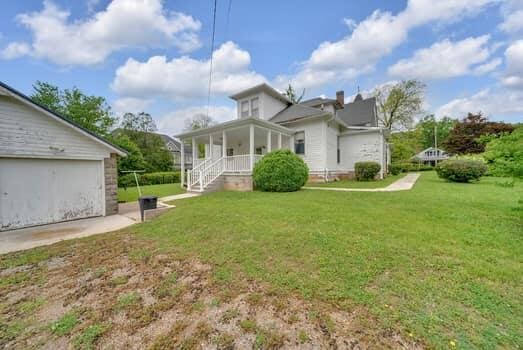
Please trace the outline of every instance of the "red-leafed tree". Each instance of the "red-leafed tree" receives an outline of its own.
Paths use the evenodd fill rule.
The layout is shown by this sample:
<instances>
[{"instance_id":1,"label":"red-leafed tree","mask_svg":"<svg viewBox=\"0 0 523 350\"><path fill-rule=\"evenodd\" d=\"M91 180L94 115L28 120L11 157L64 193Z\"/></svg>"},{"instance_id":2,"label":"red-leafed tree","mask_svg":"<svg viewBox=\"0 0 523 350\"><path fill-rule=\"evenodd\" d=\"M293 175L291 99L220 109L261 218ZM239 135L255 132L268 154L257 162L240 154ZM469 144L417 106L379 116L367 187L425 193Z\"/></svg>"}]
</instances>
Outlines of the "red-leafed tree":
<instances>
[{"instance_id":1,"label":"red-leafed tree","mask_svg":"<svg viewBox=\"0 0 523 350\"><path fill-rule=\"evenodd\" d=\"M484 137L491 139L507 133L511 133L514 129L513 125L501 122L489 122L481 113L475 114L469 113L466 118L457 122L447 138L443 143L442 147L448 152L454 154L461 154L482 153L485 149Z\"/></svg>"}]
</instances>

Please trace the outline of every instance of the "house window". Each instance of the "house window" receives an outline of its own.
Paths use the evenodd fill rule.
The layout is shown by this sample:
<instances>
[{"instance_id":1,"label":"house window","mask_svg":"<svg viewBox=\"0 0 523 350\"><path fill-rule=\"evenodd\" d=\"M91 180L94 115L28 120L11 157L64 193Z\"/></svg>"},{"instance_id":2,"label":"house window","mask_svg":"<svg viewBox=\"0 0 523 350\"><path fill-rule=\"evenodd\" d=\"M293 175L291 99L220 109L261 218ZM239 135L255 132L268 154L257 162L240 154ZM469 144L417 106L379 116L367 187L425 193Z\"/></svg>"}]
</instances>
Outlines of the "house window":
<instances>
[{"instance_id":1,"label":"house window","mask_svg":"<svg viewBox=\"0 0 523 350\"><path fill-rule=\"evenodd\" d=\"M260 155L262 155L262 147L257 147L255 150L255 154Z\"/></svg>"},{"instance_id":2,"label":"house window","mask_svg":"<svg viewBox=\"0 0 523 350\"><path fill-rule=\"evenodd\" d=\"M295 144L295 153L298 154L305 154L305 133L303 132L298 132L294 134Z\"/></svg>"},{"instance_id":3,"label":"house window","mask_svg":"<svg viewBox=\"0 0 523 350\"><path fill-rule=\"evenodd\" d=\"M227 156L232 156L234 155L234 151L233 148L228 148L226 152L227 154Z\"/></svg>"},{"instance_id":4,"label":"house window","mask_svg":"<svg viewBox=\"0 0 523 350\"><path fill-rule=\"evenodd\" d=\"M251 116L255 117L259 117L259 98L257 97L252 99L251 100Z\"/></svg>"},{"instance_id":5,"label":"house window","mask_svg":"<svg viewBox=\"0 0 523 350\"><path fill-rule=\"evenodd\" d=\"M244 118L249 116L249 101L243 101L241 104L241 117Z\"/></svg>"}]
</instances>

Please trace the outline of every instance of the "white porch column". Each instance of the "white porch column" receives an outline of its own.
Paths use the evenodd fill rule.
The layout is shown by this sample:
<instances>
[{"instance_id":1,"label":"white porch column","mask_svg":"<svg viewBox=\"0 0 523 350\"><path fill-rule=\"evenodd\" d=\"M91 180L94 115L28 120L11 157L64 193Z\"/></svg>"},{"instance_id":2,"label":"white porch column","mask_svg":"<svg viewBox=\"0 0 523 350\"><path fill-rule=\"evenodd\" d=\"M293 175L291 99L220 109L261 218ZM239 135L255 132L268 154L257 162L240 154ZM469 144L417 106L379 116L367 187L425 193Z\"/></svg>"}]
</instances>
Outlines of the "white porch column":
<instances>
[{"instance_id":1,"label":"white porch column","mask_svg":"<svg viewBox=\"0 0 523 350\"><path fill-rule=\"evenodd\" d=\"M227 155L227 143L226 132L224 131L222 131L222 157L226 157Z\"/></svg>"},{"instance_id":2,"label":"white porch column","mask_svg":"<svg viewBox=\"0 0 523 350\"><path fill-rule=\"evenodd\" d=\"M267 137L267 153L270 153L272 148L272 143L271 145L272 139L272 135L271 130L268 130Z\"/></svg>"},{"instance_id":3,"label":"white porch column","mask_svg":"<svg viewBox=\"0 0 523 350\"><path fill-rule=\"evenodd\" d=\"M198 158L198 151L196 141L194 137L192 139L192 147L193 169L195 166L196 161Z\"/></svg>"},{"instance_id":4,"label":"white porch column","mask_svg":"<svg viewBox=\"0 0 523 350\"><path fill-rule=\"evenodd\" d=\"M282 134L280 133L278 133L278 149L281 149L282 147Z\"/></svg>"},{"instance_id":5,"label":"white porch column","mask_svg":"<svg viewBox=\"0 0 523 350\"><path fill-rule=\"evenodd\" d=\"M292 134L289 138L289 148L293 153L295 152L294 143L294 137Z\"/></svg>"},{"instance_id":6,"label":"white porch column","mask_svg":"<svg viewBox=\"0 0 523 350\"><path fill-rule=\"evenodd\" d=\"M184 187L185 179L185 155L184 144L185 144L184 140L181 140L180 145L181 143L180 151L181 165L181 173L180 175L181 185L182 189Z\"/></svg>"},{"instance_id":7,"label":"white porch column","mask_svg":"<svg viewBox=\"0 0 523 350\"><path fill-rule=\"evenodd\" d=\"M213 159L213 136L211 133L209 136L209 158Z\"/></svg>"},{"instance_id":8,"label":"white porch column","mask_svg":"<svg viewBox=\"0 0 523 350\"><path fill-rule=\"evenodd\" d=\"M249 141L250 163L250 168L252 172L252 170L254 166L254 125L251 124L249 127Z\"/></svg>"}]
</instances>

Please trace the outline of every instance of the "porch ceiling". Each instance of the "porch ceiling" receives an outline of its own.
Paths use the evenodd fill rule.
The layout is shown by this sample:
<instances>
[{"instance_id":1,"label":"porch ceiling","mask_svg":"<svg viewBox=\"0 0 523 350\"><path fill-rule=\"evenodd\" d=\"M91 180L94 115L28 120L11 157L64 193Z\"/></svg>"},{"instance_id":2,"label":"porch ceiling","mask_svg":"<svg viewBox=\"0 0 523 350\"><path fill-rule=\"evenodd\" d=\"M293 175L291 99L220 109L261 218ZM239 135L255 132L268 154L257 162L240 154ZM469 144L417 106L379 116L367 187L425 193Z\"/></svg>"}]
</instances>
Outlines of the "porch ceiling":
<instances>
[{"instance_id":1,"label":"porch ceiling","mask_svg":"<svg viewBox=\"0 0 523 350\"><path fill-rule=\"evenodd\" d=\"M199 139L202 137L208 137L209 135L213 135L213 137L221 137L222 131L226 131L228 137L232 134L234 138L235 133L247 133L248 138L248 130L250 125L255 125L255 134L259 129L265 136L268 130L270 130L275 133L281 133L282 135L289 136L293 134L292 130L277 124L258 118L242 118L212 126L204 129L200 129L177 135L175 136L181 140L187 140L194 137Z\"/></svg>"}]
</instances>

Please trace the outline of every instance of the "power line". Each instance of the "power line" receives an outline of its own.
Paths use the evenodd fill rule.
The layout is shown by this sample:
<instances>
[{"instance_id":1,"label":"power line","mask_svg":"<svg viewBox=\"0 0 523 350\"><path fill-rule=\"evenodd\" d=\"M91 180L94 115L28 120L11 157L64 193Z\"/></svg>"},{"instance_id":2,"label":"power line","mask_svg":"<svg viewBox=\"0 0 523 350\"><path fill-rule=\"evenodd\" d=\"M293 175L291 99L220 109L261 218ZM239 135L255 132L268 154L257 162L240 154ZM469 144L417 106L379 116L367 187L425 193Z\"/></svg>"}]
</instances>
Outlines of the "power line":
<instances>
[{"instance_id":1,"label":"power line","mask_svg":"<svg viewBox=\"0 0 523 350\"><path fill-rule=\"evenodd\" d=\"M212 78L213 68L213 56L215 39L216 19L217 0L214 0L213 17L213 24L212 28L211 45L210 61L209 80L208 88L207 105L207 115L209 116L210 101L211 93Z\"/></svg>"}]
</instances>

